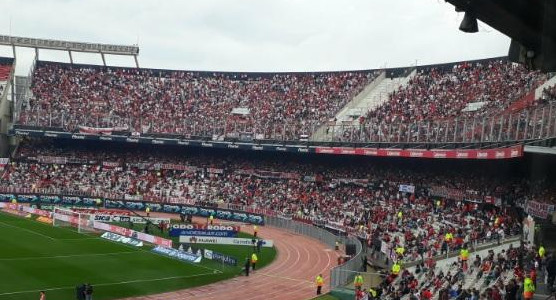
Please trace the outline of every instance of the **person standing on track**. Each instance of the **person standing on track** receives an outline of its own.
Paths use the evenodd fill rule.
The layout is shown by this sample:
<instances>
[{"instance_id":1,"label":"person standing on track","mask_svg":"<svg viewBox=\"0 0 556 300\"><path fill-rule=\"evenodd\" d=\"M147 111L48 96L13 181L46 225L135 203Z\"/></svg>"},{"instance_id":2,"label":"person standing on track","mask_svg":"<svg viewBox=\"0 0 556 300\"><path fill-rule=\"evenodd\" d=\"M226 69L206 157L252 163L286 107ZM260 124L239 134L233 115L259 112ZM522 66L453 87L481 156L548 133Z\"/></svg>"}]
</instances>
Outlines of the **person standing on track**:
<instances>
[{"instance_id":1,"label":"person standing on track","mask_svg":"<svg viewBox=\"0 0 556 300\"><path fill-rule=\"evenodd\" d=\"M254 251L251 257L251 261L253 272L256 268L256 264L258 260L258 258L255 252Z\"/></svg>"},{"instance_id":2,"label":"person standing on track","mask_svg":"<svg viewBox=\"0 0 556 300\"><path fill-rule=\"evenodd\" d=\"M254 233L254 237L257 237L258 231L258 226L256 225L253 226Z\"/></svg>"},{"instance_id":3,"label":"person standing on track","mask_svg":"<svg viewBox=\"0 0 556 300\"><path fill-rule=\"evenodd\" d=\"M45 291L40 291L40 296L39 300L46 300L46 296Z\"/></svg>"},{"instance_id":4,"label":"person standing on track","mask_svg":"<svg viewBox=\"0 0 556 300\"><path fill-rule=\"evenodd\" d=\"M322 274L319 274L316 278L315 282L316 282L317 289L316 293L317 295L321 295L322 291L322 287L324 284L324 280Z\"/></svg>"},{"instance_id":5,"label":"person standing on track","mask_svg":"<svg viewBox=\"0 0 556 300\"><path fill-rule=\"evenodd\" d=\"M250 266L250 261L248 257L247 256L246 261L244 267L245 275L248 276L249 276Z\"/></svg>"},{"instance_id":6,"label":"person standing on track","mask_svg":"<svg viewBox=\"0 0 556 300\"><path fill-rule=\"evenodd\" d=\"M213 214L211 214L208 219L208 223L211 225L213 225L214 219L214 218Z\"/></svg>"},{"instance_id":7,"label":"person standing on track","mask_svg":"<svg viewBox=\"0 0 556 300\"><path fill-rule=\"evenodd\" d=\"M146 214L147 218L150 217L150 206L147 205L147 207L145 209Z\"/></svg>"}]
</instances>

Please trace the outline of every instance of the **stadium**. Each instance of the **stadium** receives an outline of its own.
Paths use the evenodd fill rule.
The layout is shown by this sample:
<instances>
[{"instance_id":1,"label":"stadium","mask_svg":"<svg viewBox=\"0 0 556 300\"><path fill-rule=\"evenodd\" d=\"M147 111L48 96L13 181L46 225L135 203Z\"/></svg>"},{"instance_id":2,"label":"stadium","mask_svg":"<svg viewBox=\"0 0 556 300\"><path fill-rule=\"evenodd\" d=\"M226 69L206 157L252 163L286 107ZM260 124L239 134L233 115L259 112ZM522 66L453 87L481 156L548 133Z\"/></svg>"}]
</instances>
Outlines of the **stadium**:
<instances>
[{"instance_id":1,"label":"stadium","mask_svg":"<svg viewBox=\"0 0 556 300\"><path fill-rule=\"evenodd\" d=\"M139 66L140 46L67 40L0 35L0 45L12 53L0 59L0 299L172 299L325 300L348 299L553 299L556 274L556 73L556 17L556 3L535 0L524 10L517 1L449 1L442 5L465 14L459 30L475 33L478 19L513 39L508 55L426 64L352 70L267 72L187 70ZM31 63L23 69L19 48L33 51ZM110 56L130 58L132 66L110 65ZM101 59L101 63L82 62L75 58L84 53ZM43 54L54 51L70 60L45 59ZM531 25L536 13L545 13L542 23Z\"/></svg>"}]
</instances>

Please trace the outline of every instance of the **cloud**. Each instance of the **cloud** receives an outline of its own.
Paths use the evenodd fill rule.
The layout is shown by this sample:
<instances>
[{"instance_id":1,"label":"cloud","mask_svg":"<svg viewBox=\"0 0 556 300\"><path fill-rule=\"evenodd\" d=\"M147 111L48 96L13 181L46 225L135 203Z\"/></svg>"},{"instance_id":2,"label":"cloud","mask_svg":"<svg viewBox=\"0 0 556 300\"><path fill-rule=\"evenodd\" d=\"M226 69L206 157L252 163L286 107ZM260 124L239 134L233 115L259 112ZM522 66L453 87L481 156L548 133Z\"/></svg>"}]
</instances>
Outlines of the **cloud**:
<instances>
[{"instance_id":1,"label":"cloud","mask_svg":"<svg viewBox=\"0 0 556 300\"><path fill-rule=\"evenodd\" d=\"M12 35L118 44L140 44L140 66L156 68L235 71L302 71L363 69L412 65L418 60L419 65L506 55L510 39L482 23L480 34L463 34L457 29L462 16L454 11L453 7L443 1L429 0L192 0L185 1L175 0L4 0L7 4L3 12L4 18L0 19L1 33L8 34L10 17L12 21L11 31ZM26 51L18 61L18 73L26 74L22 70L32 58ZM120 59L109 59L132 66L134 60L130 58L129 63ZM84 58L82 63L99 62L99 59ZM66 57L65 53L48 57ZM6 54L5 48L0 54Z\"/></svg>"}]
</instances>

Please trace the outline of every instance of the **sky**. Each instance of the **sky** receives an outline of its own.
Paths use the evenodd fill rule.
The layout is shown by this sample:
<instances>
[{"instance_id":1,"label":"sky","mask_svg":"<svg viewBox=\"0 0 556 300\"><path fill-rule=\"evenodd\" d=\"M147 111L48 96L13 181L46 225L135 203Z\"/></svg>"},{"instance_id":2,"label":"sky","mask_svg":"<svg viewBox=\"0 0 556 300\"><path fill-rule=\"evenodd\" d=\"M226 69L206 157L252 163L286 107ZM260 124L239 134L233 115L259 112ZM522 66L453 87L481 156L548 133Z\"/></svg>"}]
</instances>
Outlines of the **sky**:
<instances>
[{"instance_id":1,"label":"sky","mask_svg":"<svg viewBox=\"0 0 556 300\"><path fill-rule=\"evenodd\" d=\"M245 71L322 71L372 69L459 61L507 55L510 39L483 23L479 24L480 33L464 33L458 30L463 14L454 11L454 7L443 0L48 0L2 0L2 16L0 20L0 34L28 37L126 45L138 44L140 48L139 63L141 67L188 70ZM32 49L20 48L17 52L17 74L26 74L35 54ZM44 50L40 52L41 60L69 61L67 53ZM100 55L86 54L74 54L74 62L102 64ZM107 64L119 66L133 66L134 62L132 57L108 56ZM12 48L0 46L0 56L12 56Z\"/></svg>"}]
</instances>

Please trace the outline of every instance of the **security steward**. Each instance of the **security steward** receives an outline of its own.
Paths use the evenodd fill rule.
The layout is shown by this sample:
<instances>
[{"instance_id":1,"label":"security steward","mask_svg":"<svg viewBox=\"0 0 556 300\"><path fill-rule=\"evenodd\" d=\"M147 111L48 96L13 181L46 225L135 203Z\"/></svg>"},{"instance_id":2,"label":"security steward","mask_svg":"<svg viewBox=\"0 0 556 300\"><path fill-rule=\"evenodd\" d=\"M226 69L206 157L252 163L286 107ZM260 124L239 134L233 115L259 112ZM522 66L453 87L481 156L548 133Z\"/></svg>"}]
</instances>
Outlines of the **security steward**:
<instances>
[{"instance_id":1,"label":"security steward","mask_svg":"<svg viewBox=\"0 0 556 300\"><path fill-rule=\"evenodd\" d=\"M359 289L361 289L363 284L363 278L361 274L357 274L355 277L354 282L354 286L356 290Z\"/></svg>"},{"instance_id":2,"label":"security steward","mask_svg":"<svg viewBox=\"0 0 556 300\"><path fill-rule=\"evenodd\" d=\"M468 250L466 245L464 245L462 249L460 251L460 258L463 270L466 271L468 266L467 263L469 256L469 250Z\"/></svg>"},{"instance_id":3,"label":"security steward","mask_svg":"<svg viewBox=\"0 0 556 300\"><path fill-rule=\"evenodd\" d=\"M321 295L322 291L322 287L324 284L324 280L322 274L319 274L316 278L315 282L317 287L316 295Z\"/></svg>"},{"instance_id":4,"label":"security steward","mask_svg":"<svg viewBox=\"0 0 556 300\"><path fill-rule=\"evenodd\" d=\"M546 251L543 245L542 244L539 248L538 253L541 260L545 258Z\"/></svg>"},{"instance_id":5,"label":"security steward","mask_svg":"<svg viewBox=\"0 0 556 300\"><path fill-rule=\"evenodd\" d=\"M256 264L258 260L258 258L256 254L257 253L253 253L251 257L251 263L253 271L256 269Z\"/></svg>"},{"instance_id":6,"label":"security steward","mask_svg":"<svg viewBox=\"0 0 556 300\"><path fill-rule=\"evenodd\" d=\"M400 263L396 262L392 267L392 274L396 277L398 276L401 270L401 266Z\"/></svg>"},{"instance_id":7,"label":"security steward","mask_svg":"<svg viewBox=\"0 0 556 300\"><path fill-rule=\"evenodd\" d=\"M524 280L523 293L523 299L526 300L530 300L533 298L535 291L535 286L533 280L529 277L531 276L527 276Z\"/></svg>"}]
</instances>

